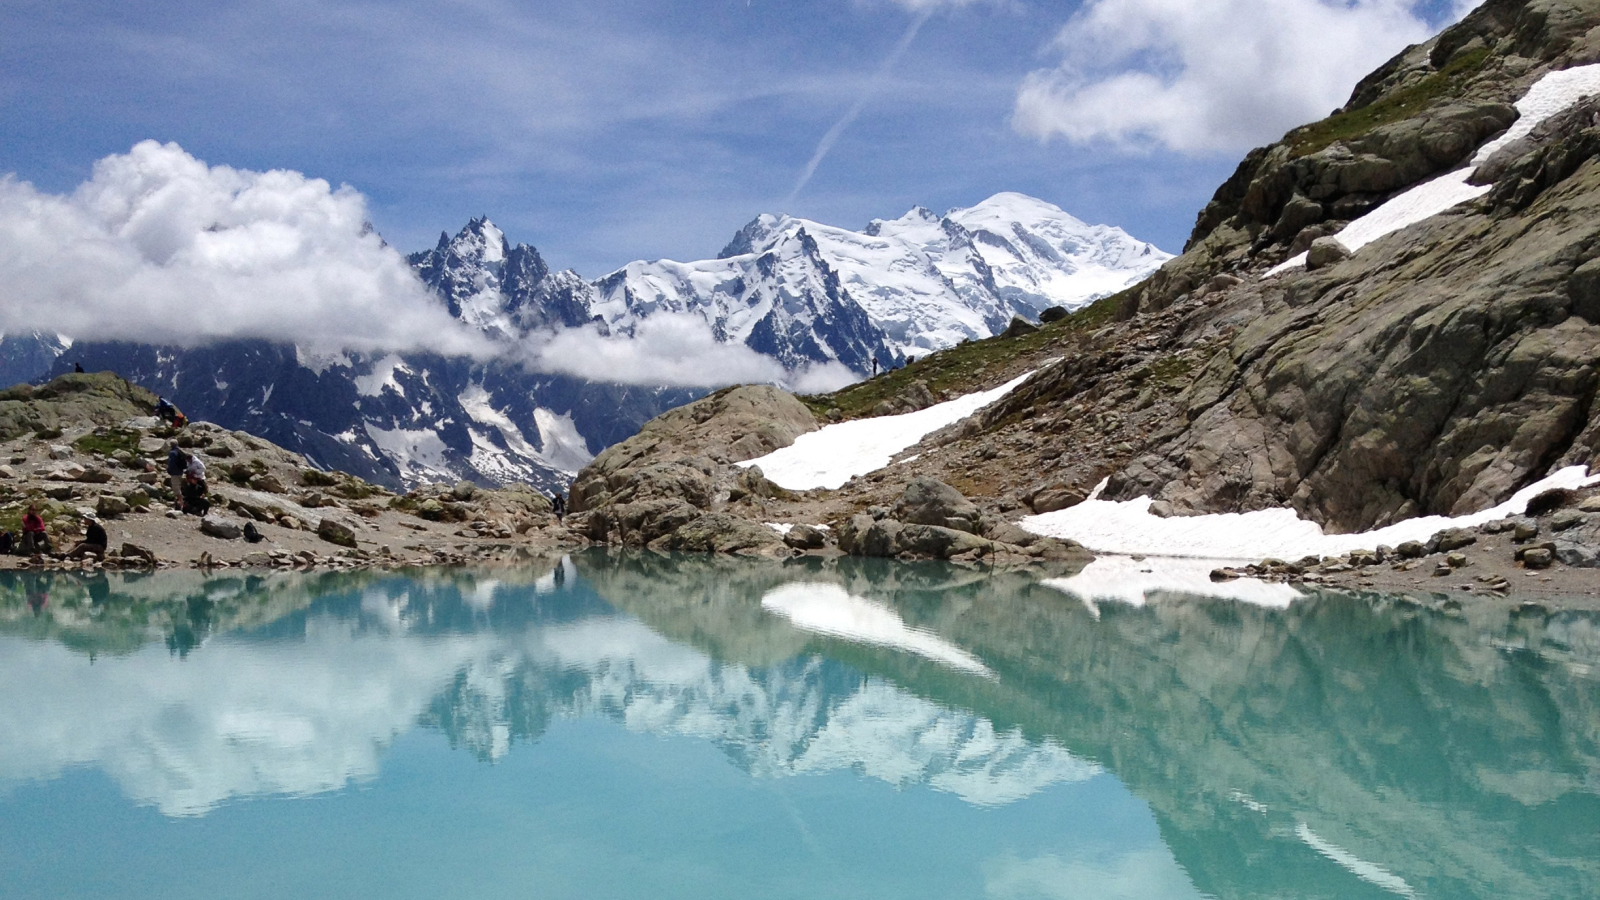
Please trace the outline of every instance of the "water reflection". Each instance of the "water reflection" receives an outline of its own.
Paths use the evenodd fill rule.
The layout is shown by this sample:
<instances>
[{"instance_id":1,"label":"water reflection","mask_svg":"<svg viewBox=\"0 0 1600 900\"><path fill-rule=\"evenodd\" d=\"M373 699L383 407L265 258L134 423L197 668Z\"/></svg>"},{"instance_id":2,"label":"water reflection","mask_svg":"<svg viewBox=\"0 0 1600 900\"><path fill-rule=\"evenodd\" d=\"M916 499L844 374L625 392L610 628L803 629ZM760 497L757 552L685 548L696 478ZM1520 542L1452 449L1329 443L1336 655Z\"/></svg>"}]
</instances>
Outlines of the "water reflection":
<instances>
[{"instance_id":1,"label":"water reflection","mask_svg":"<svg viewBox=\"0 0 1600 900\"><path fill-rule=\"evenodd\" d=\"M386 746L418 726L443 732L452 745L491 762L547 734L556 721L603 719L637 732L707 740L749 775L768 780L847 769L903 789L923 787L998 809L1109 771L1151 809L1166 849L1140 848L1108 860L1054 852L998 854L983 863L990 896L1069 896L1073 885L1124 886L1131 896L1596 896L1600 887L1600 621L1587 612L1516 612L1488 603L1445 611L1381 596L1308 595L1278 608L1171 595L1143 604L1078 602L1057 588L1067 573L846 560L778 562L595 553L511 570L207 578L195 573L77 579L24 574L0 582L0 761L0 782L54 779L72 766L98 766L130 797L172 816L201 815L233 797L319 794L380 777Z\"/></svg>"}]
</instances>

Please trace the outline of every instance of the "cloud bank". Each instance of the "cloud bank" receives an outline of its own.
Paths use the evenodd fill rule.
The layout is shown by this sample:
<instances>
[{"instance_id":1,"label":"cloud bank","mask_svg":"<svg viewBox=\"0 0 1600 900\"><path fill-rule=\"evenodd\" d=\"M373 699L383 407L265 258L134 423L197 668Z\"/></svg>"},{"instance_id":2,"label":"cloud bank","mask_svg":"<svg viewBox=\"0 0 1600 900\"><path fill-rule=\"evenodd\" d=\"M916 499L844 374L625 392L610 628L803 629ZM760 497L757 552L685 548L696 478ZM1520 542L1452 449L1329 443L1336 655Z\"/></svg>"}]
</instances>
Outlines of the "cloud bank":
<instances>
[{"instance_id":1,"label":"cloud bank","mask_svg":"<svg viewBox=\"0 0 1600 900\"><path fill-rule=\"evenodd\" d=\"M638 321L632 335L606 335L591 327L563 329L541 338L532 338L522 349L527 368L602 382L683 387L719 387L743 383L773 383L799 393L830 392L860 379L840 363L815 364L799 371L788 371L771 357L760 354L742 343L719 343L706 321L693 313L660 312Z\"/></svg>"},{"instance_id":2,"label":"cloud bank","mask_svg":"<svg viewBox=\"0 0 1600 900\"><path fill-rule=\"evenodd\" d=\"M1107 142L1132 148L1159 147L1185 153L1232 153L1277 139L1290 128L1321 118L1345 102L1357 81L1409 44L1426 40L1442 23L1427 20L1437 3L1400 0L1090 0L1057 35L1050 48L1062 58L1056 67L1030 72L1018 91L1012 124L1020 132L1046 139L1059 136L1075 143ZM1459 2L1448 9L1452 17L1464 13L1467 4Z\"/></svg>"},{"instance_id":3,"label":"cloud bank","mask_svg":"<svg viewBox=\"0 0 1600 900\"><path fill-rule=\"evenodd\" d=\"M66 196L44 193L10 175L0 179L0 330L59 332L81 340L127 340L189 346L222 339L261 338L329 349L418 350L484 355L487 342L460 326L414 275L403 257L370 230L364 198L356 190L290 171L254 172L205 164L175 144L146 141L96 163L91 179Z\"/></svg>"}]
</instances>

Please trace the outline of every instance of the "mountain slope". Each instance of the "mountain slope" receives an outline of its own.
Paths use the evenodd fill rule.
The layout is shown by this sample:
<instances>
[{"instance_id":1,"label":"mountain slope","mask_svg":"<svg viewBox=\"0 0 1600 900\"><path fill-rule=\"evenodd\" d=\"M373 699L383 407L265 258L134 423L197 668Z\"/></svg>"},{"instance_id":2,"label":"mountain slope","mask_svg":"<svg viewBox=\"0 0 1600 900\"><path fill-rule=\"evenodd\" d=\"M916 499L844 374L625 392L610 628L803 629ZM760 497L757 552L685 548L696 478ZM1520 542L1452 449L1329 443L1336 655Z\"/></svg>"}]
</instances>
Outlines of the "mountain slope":
<instances>
[{"instance_id":1,"label":"mountain slope","mask_svg":"<svg viewBox=\"0 0 1600 900\"><path fill-rule=\"evenodd\" d=\"M920 409L934 398L987 390L1034 370L1020 386L971 418L929 435L885 466L834 491L763 505L764 521L841 523L860 510L893 506L912 479L931 476L952 485L990 515L1015 518L1074 506L1102 484L1105 501L1152 497L1151 514L1161 516L1288 508L1330 530L1354 533L1420 515L1460 515L1492 507L1561 466L1596 464L1600 438L1600 102L1580 96L1600 84L1600 3L1595 0L1492 0L1426 44L1409 48L1357 86L1346 108L1250 154L1201 214L1186 251L1145 281L1033 332L961 344L878 378L806 402L815 415L836 419ZM1307 266L1279 268L1309 248ZM660 460L634 459L641 471Z\"/></svg>"}]
</instances>

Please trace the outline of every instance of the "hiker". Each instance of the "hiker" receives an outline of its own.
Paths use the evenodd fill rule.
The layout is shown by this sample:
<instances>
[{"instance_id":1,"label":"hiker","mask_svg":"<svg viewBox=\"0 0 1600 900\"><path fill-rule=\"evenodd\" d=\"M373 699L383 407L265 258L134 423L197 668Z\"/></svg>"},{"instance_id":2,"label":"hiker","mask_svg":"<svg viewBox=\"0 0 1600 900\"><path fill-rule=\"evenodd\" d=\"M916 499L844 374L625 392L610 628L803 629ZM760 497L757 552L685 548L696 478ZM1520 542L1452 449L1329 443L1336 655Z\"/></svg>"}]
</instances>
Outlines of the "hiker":
<instances>
[{"instance_id":1,"label":"hiker","mask_svg":"<svg viewBox=\"0 0 1600 900\"><path fill-rule=\"evenodd\" d=\"M186 416L180 412L176 412L170 424L172 428L179 430L185 429L188 421Z\"/></svg>"},{"instance_id":2,"label":"hiker","mask_svg":"<svg viewBox=\"0 0 1600 900\"><path fill-rule=\"evenodd\" d=\"M108 544L108 536L102 525L93 516L85 519L86 529L84 538L65 555L68 559L92 555L98 560L104 561Z\"/></svg>"},{"instance_id":3,"label":"hiker","mask_svg":"<svg viewBox=\"0 0 1600 900\"><path fill-rule=\"evenodd\" d=\"M566 501L563 492L558 491L553 495L552 502L552 506L554 514L558 521L561 521L566 510Z\"/></svg>"},{"instance_id":4,"label":"hiker","mask_svg":"<svg viewBox=\"0 0 1600 900\"><path fill-rule=\"evenodd\" d=\"M42 518L38 513L36 506L30 505L22 521L22 532L21 554L33 556L38 556L49 550L49 543Z\"/></svg>"},{"instance_id":5,"label":"hiker","mask_svg":"<svg viewBox=\"0 0 1600 900\"><path fill-rule=\"evenodd\" d=\"M185 476L192 475L203 483L206 481L206 468L204 462L199 458L198 454L189 454L184 471Z\"/></svg>"},{"instance_id":6,"label":"hiker","mask_svg":"<svg viewBox=\"0 0 1600 900\"><path fill-rule=\"evenodd\" d=\"M181 508L181 501L183 485L183 479L188 463L188 456L179 446L175 440L170 443L166 464L166 471L169 477L173 494L173 500L174 508Z\"/></svg>"},{"instance_id":7,"label":"hiker","mask_svg":"<svg viewBox=\"0 0 1600 900\"><path fill-rule=\"evenodd\" d=\"M209 512L211 503L207 496L208 488L205 482L191 473L185 474L181 490L182 504L182 512L203 517Z\"/></svg>"},{"instance_id":8,"label":"hiker","mask_svg":"<svg viewBox=\"0 0 1600 900\"><path fill-rule=\"evenodd\" d=\"M85 373L85 371L81 363L82 362L74 362L74 372L77 374L81 374Z\"/></svg>"},{"instance_id":9,"label":"hiker","mask_svg":"<svg viewBox=\"0 0 1600 900\"><path fill-rule=\"evenodd\" d=\"M7 530L0 530L0 555L11 555L15 549L16 543L16 537L12 531Z\"/></svg>"},{"instance_id":10,"label":"hiker","mask_svg":"<svg viewBox=\"0 0 1600 900\"><path fill-rule=\"evenodd\" d=\"M158 418L164 422L170 424L179 413L175 406L173 405L163 397L158 397L155 413Z\"/></svg>"}]
</instances>

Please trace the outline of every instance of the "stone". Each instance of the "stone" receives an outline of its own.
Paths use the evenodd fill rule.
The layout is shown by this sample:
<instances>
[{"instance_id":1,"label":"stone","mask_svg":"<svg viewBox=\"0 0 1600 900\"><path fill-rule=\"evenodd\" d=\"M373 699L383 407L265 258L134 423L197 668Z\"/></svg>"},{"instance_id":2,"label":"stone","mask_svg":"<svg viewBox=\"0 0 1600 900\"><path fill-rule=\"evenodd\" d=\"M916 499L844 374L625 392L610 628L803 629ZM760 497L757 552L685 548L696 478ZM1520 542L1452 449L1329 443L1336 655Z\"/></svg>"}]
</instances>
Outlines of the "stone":
<instances>
[{"instance_id":1,"label":"stone","mask_svg":"<svg viewBox=\"0 0 1600 900\"><path fill-rule=\"evenodd\" d=\"M699 517L649 545L651 549L727 553L770 556L787 555L790 551L777 533L764 525L723 513L702 513Z\"/></svg>"},{"instance_id":2,"label":"stone","mask_svg":"<svg viewBox=\"0 0 1600 900\"><path fill-rule=\"evenodd\" d=\"M18 476L15 470L10 464L0 465L0 478L7 479L14 479Z\"/></svg>"},{"instance_id":3,"label":"stone","mask_svg":"<svg viewBox=\"0 0 1600 900\"><path fill-rule=\"evenodd\" d=\"M1466 529L1458 528L1451 528L1438 533L1429 541L1437 540L1437 550L1441 552L1449 552L1476 543L1478 536Z\"/></svg>"},{"instance_id":4,"label":"stone","mask_svg":"<svg viewBox=\"0 0 1600 900\"><path fill-rule=\"evenodd\" d=\"M110 472L94 467L85 468L75 476L74 480L80 483L95 484L103 484L112 480L112 476Z\"/></svg>"},{"instance_id":5,"label":"stone","mask_svg":"<svg viewBox=\"0 0 1600 900\"><path fill-rule=\"evenodd\" d=\"M1557 512L1551 519L1550 525L1553 531L1564 531L1585 524L1589 517L1580 511L1570 509Z\"/></svg>"},{"instance_id":6,"label":"stone","mask_svg":"<svg viewBox=\"0 0 1600 900\"><path fill-rule=\"evenodd\" d=\"M353 548L357 546L355 534L351 528L329 516L324 516L316 529L318 537L325 541L341 546Z\"/></svg>"},{"instance_id":7,"label":"stone","mask_svg":"<svg viewBox=\"0 0 1600 900\"><path fill-rule=\"evenodd\" d=\"M130 505L127 500L119 496L108 494L103 494L98 497L96 505L96 512L99 517L106 518L114 518L129 513Z\"/></svg>"},{"instance_id":8,"label":"stone","mask_svg":"<svg viewBox=\"0 0 1600 900\"><path fill-rule=\"evenodd\" d=\"M157 565L159 561L155 554L151 550L126 541L120 548L119 555L126 560L138 560L152 566Z\"/></svg>"},{"instance_id":9,"label":"stone","mask_svg":"<svg viewBox=\"0 0 1600 900\"><path fill-rule=\"evenodd\" d=\"M1038 326L1019 315L1014 315L1002 335L1007 338L1015 338L1038 331Z\"/></svg>"},{"instance_id":10,"label":"stone","mask_svg":"<svg viewBox=\"0 0 1600 900\"><path fill-rule=\"evenodd\" d=\"M1513 530L1513 541L1517 543L1523 543L1533 539L1539 535L1540 531L1538 523L1530 521L1522 521L1515 524Z\"/></svg>"},{"instance_id":11,"label":"stone","mask_svg":"<svg viewBox=\"0 0 1600 900\"><path fill-rule=\"evenodd\" d=\"M273 557L269 552L257 550L246 554L240 561L242 566L250 568L270 568L274 563Z\"/></svg>"},{"instance_id":12,"label":"stone","mask_svg":"<svg viewBox=\"0 0 1600 900\"><path fill-rule=\"evenodd\" d=\"M1595 568L1600 567L1600 553L1594 548L1578 543L1566 541L1557 541L1553 552L1556 558L1565 565L1581 568Z\"/></svg>"},{"instance_id":13,"label":"stone","mask_svg":"<svg viewBox=\"0 0 1600 900\"><path fill-rule=\"evenodd\" d=\"M1028 500L1028 504L1036 514L1042 514L1072 507L1082 503L1087 496L1075 487L1059 485L1046 488L1037 492Z\"/></svg>"},{"instance_id":14,"label":"stone","mask_svg":"<svg viewBox=\"0 0 1600 900\"><path fill-rule=\"evenodd\" d=\"M1314 270L1338 263L1351 257L1350 251L1337 237L1325 236L1313 240L1307 253L1306 266L1307 270Z\"/></svg>"},{"instance_id":15,"label":"stone","mask_svg":"<svg viewBox=\"0 0 1600 900\"><path fill-rule=\"evenodd\" d=\"M1425 547L1421 542L1415 541L1403 541L1395 547L1395 554L1402 559L1414 559L1422 557L1425 553Z\"/></svg>"},{"instance_id":16,"label":"stone","mask_svg":"<svg viewBox=\"0 0 1600 900\"><path fill-rule=\"evenodd\" d=\"M1469 560L1464 554L1457 552L1451 552L1446 557L1446 563L1453 568L1460 568L1469 565Z\"/></svg>"},{"instance_id":17,"label":"stone","mask_svg":"<svg viewBox=\"0 0 1600 900\"><path fill-rule=\"evenodd\" d=\"M1512 531L1516 527L1516 522L1511 519L1500 519L1485 523L1479 526L1480 533L1493 535Z\"/></svg>"},{"instance_id":18,"label":"stone","mask_svg":"<svg viewBox=\"0 0 1600 900\"><path fill-rule=\"evenodd\" d=\"M287 490L280 479L270 473L263 473L252 476L247 483L251 488L260 492L279 494L283 493Z\"/></svg>"},{"instance_id":19,"label":"stone","mask_svg":"<svg viewBox=\"0 0 1600 900\"><path fill-rule=\"evenodd\" d=\"M1172 505L1169 501L1161 500L1157 500L1150 503L1147 511L1151 515L1160 518L1171 518L1174 514L1174 510Z\"/></svg>"},{"instance_id":20,"label":"stone","mask_svg":"<svg viewBox=\"0 0 1600 900\"><path fill-rule=\"evenodd\" d=\"M823 548L826 544L827 537L825 532L811 525L805 524L795 524L783 537L784 543L792 548L800 550L811 550Z\"/></svg>"},{"instance_id":21,"label":"stone","mask_svg":"<svg viewBox=\"0 0 1600 900\"><path fill-rule=\"evenodd\" d=\"M242 528L240 524L230 519L214 515L208 515L202 518L200 525L200 531L207 535L221 539L228 540L239 539L242 535Z\"/></svg>"},{"instance_id":22,"label":"stone","mask_svg":"<svg viewBox=\"0 0 1600 900\"><path fill-rule=\"evenodd\" d=\"M934 478L921 477L912 479L893 508L893 517L905 523L944 527L975 534L980 530L981 515L977 507L954 488Z\"/></svg>"},{"instance_id":23,"label":"stone","mask_svg":"<svg viewBox=\"0 0 1600 900\"><path fill-rule=\"evenodd\" d=\"M1543 548L1530 548L1523 552L1522 560L1524 567L1528 569L1544 569L1550 566L1554 558L1554 554L1551 550Z\"/></svg>"},{"instance_id":24,"label":"stone","mask_svg":"<svg viewBox=\"0 0 1600 900\"><path fill-rule=\"evenodd\" d=\"M1039 312L1039 320L1041 324L1047 324L1062 320L1068 316L1069 312L1065 307L1059 306L1051 306Z\"/></svg>"},{"instance_id":25,"label":"stone","mask_svg":"<svg viewBox=\"0 0 1600 900\"><path fill-rule=\"evenodd\" d=\"M477 487L473 482L462 480L456 483L451 489L451 496L456 500L460 502L467 502L472 500L477 492Z\"/></svg>"},{"instance_id":26,"label":"stone","mask_svg":"<svg viewBox=\"0 0 1600 900\"><path fill-rule=\"evenodd\" d=\"M1596 494L1585 498L1578 504L1578 509L1585 512L1600 512L1600 494ZM1 470L6 467L0 467Z\"/></svg>"},{"instance_id":27,"label":"stone","mask_svg":"<svg viewBox=\"0 0 1600 900\"><path fill-rule=\"evenodd\" d=\"M55 460L65 460L73 457L73 452L71 448L64 445L50 445L47 452L50 459Z\"/></svg>"},{"instance_id":28,"label":"stone","mask_svg":"<svg viewBox=\"0 0 1600 900\"><path fill-rule=\"evenodd\" d=\"M43 492L45 496L51 499L59 501L63 501L71 499L76 496L78 490L75 486L69 485L64 486L56 486L44 488Z\"/></svg>"}]
</instances>

